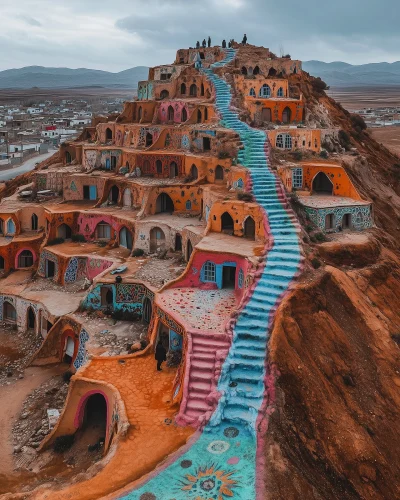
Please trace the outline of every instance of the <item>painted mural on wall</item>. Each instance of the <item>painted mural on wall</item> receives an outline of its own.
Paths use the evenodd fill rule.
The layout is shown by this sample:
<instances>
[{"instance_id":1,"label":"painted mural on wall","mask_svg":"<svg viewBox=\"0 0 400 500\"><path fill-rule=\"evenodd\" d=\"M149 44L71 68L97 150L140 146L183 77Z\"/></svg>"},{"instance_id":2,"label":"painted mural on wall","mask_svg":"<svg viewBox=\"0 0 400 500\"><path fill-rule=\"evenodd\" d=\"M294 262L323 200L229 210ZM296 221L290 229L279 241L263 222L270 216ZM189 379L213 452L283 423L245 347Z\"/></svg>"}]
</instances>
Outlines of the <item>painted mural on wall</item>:
<instances>
[{"instance_id":1,"label":"painted mural on wall","mask_svg":"<svg viewBox=\"0 0 400 500\"><path fill-rule=\"evenodd\" d=\"M79 343L78 352L73 364L74 368L77 370L81 367L87 362L88 356L85 345L88 341L89 339L89 335L87 331L83 328L82 328L79 335Z\"/></svg>"},{"instance_id":2,"label":"painted mural on wall","mask_svg":"<svg viewBox=\"0 0 400 500\"><path fill-rule=\"evenodd\" d=\"M351 228L359 231L373 227L373 219L372 221L370 206L355 206L351 207L343 207L316 209L308 207L303 207L305 213L312 222L324 232L326 229L326 216L333 214L333 231L339 231L341 227L343 230L343 217L348 214L351 216Z\"/></svg>"}]
</instances>

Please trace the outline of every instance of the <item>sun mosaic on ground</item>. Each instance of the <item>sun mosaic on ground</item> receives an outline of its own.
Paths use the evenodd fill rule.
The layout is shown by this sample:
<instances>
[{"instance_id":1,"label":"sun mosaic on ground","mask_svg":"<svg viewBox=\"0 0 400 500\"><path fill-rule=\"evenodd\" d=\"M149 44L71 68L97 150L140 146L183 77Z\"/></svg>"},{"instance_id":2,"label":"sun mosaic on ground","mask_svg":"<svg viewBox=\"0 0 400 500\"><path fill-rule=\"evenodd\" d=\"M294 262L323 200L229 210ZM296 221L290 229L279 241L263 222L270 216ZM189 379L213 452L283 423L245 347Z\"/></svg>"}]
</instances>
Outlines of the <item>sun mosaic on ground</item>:
<instances>
[{"instance_id":1,"label":"sun mosaic on ground","mask_svg":"<svg viewBox=\"0 0 400 500\"><path fill-rule=\"evenodd\" d=\"M67 143L35 173L33 184L23 186L0 204L0 265L1 271L0 320L42 340L29 362L42 368L62 362L70 375L68 396L57 421L41 442L37 454L56 448L73 449L87 438L92 449L101 450L103 468L85 476L84 483L65 484L54 498L85 498L83 487L98 498L110 494L116 498L148 500L263 498L262 448L273 379L268 366L268 339L275 311L301 271L302 255L298 215L305 220L316 237L332 232L359 231L372 226L372 205L360 197L342 163L339 131L320 119L314 103L307 102L301 92L302 70L300 61L277 57L266 48L240 43L177 50L175 63L149 69L149 81L139 82L138 99L127 103L119 117L97 117L75 142ZM112 334L114 342L99 342L98 338Z\"/></svg>"}]
</instances>

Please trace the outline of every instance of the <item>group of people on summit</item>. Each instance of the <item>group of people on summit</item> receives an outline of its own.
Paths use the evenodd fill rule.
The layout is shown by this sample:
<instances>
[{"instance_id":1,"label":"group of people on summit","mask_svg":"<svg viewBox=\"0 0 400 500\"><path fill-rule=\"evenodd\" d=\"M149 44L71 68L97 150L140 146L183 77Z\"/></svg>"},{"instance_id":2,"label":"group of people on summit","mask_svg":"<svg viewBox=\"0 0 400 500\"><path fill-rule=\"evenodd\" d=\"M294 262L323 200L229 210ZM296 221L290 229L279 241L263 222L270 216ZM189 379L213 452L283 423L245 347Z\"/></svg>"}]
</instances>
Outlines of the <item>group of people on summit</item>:
<instances>
[{"instance_id":1,"label":"group of people on summit","mask_svg":"<svg viewBox=\"0 0 400 500\"><path fill-rule=\"evenodd\" d=\"M211 37L209 36L207 42L205 38L201 44L198 40L196 43L196 48L198 49L202 46L203 48L210 47L211 47ZM242 40L242 45L246 45L247 43L247 36L245 33ZM231 48L235 42L232 38L228 43L228 47ZM227 44L225 38L222 42L222 48L227 48Z\"/></svg>"}]
</instances>

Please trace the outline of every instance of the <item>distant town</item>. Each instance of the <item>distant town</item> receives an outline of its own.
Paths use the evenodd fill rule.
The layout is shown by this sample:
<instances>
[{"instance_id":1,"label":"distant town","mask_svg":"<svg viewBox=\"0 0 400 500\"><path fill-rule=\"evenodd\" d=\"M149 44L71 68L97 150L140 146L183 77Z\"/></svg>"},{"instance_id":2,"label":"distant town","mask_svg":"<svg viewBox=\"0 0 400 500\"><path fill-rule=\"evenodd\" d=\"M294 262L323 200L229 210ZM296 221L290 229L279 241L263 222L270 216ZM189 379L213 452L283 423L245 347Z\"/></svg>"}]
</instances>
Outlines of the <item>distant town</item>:
<instances>
[{"instance_id":1,"label":"distant town","mask_svg":"<svg viewBox=\"0 0 400 500\"><path fill-rule=\"evenodd\" d=\"M111 96L110 98L84 99L80 98L48 100L34 102L10 103L0 104L0 171L22 163L26 160L36 155L43 154L65 142L77 138L85 126L90 125L93 116L120 113L123 107L124 98Z\"/></svg>"}]
</instances>

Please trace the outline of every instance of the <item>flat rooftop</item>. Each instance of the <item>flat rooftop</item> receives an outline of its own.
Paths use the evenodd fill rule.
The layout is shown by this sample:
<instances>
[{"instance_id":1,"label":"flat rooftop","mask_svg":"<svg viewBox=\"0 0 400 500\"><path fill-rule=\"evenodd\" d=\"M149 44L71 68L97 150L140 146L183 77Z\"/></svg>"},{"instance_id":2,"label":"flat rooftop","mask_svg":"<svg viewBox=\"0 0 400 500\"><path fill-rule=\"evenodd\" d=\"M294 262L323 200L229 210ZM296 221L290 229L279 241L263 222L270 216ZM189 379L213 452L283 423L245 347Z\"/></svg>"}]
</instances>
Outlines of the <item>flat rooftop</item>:
<instances>
[{"instance_id":1,"label":"flat rooftop","mask_svg":"<svg viewBox=\"0 0 400 500\"><path fill-rule=\"evenodd\" d=\"M312 195L310 196L298 196L299 201L302 205L306 207L319 209L324 208L346 207L357 206L367 206L372 203L367 201L361 200L356 200L352 198L342 197L338 196L322 195Z\"/></svg>"},{"instance_id":2,"label":"flat rooftop","mask_svg":"<svg viewBox=\"0 0 400 500\"><path fill-rule=\"evenodd\" d=\"M258 254L255 249L258 248L263 247L263 243L248 239L238 237L216 232L210 232L207 236L203 237L201 241L196 246L196 250L224 253L229 253L249 258L251 258Z\"/></svg>"}]
</instances>

